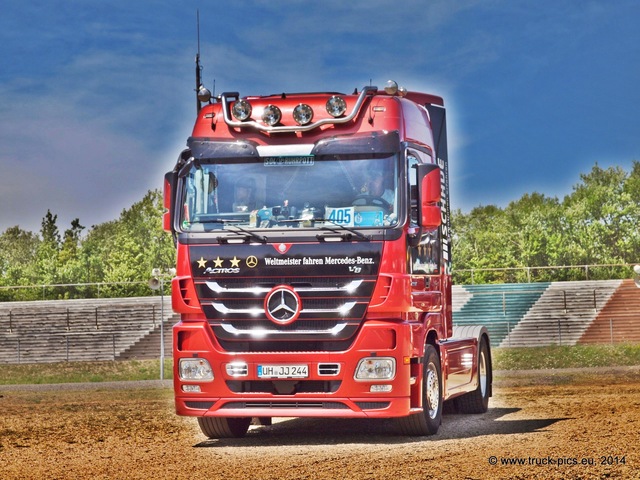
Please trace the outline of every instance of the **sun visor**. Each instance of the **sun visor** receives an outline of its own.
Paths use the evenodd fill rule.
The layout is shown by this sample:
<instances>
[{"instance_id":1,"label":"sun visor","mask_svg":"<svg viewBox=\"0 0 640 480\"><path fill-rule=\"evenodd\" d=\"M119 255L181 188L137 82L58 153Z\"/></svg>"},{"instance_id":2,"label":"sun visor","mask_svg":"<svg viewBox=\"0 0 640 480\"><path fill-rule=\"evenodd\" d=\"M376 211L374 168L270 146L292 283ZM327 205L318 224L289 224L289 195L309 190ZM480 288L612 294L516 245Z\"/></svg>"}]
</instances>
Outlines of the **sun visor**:
<instances>
[{"instance_id":1,"label":"sun visor","mask_svg":"<svg viewBox=\"0 0 640 480\"><path fill-rule=\"evenodd\" d=\"M247 141L214 141L205 138L191 137L187 140L187 144L192 153L193 157L197 159L206 158L222 158L245 157L258 158L259 156L256 143Z\"/></svg>"},{"instance_id":2,"label":"sun visor","mask_svg":"<svg viewBox=\"0 0 640 480\"><path fill-rule=\"evenodd\" d=\"M387 133L378 133L359 135L350 135L336 136L318 141L311 154L318 156L370 154L378 154L388 155L398 152L400 148L400 137L398 131L394 131Z\"/></svg>"}]
</instances>

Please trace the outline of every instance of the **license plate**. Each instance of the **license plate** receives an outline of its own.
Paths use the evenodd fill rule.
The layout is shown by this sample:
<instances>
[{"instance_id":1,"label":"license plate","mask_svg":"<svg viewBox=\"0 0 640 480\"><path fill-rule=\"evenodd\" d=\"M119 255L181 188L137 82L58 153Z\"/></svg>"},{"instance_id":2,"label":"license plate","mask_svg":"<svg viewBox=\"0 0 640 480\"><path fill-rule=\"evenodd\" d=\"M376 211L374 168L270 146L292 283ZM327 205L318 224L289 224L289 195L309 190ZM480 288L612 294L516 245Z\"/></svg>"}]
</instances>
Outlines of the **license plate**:
<instances>
[{"instance_id":1,"label":"license plate","mask_svg":"<svg viewBox=\"0 0 640 480\"><path fill-rule=\"evenodd\" d=\"M286 378L306 378L309 376L308 365L301 364L297 365L258 365L258 378L275 378L279 379Z\"/></svg>"}]
</instances>

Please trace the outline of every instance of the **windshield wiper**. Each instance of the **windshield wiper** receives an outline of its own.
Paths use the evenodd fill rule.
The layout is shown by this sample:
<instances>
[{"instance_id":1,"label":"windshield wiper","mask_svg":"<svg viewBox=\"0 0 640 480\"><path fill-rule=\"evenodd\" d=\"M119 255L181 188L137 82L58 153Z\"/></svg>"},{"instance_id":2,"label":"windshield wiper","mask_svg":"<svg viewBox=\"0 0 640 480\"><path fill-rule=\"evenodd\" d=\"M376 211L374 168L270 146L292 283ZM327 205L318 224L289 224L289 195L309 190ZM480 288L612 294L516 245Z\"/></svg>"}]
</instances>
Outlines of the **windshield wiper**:
<instances>
[{"instance_id":1,"label":"windshield wiper","mask_svg":"<svg viewBox=\"0 0 640 480\"><path fill-rule=\"evenodd\" d=\"M211 219L201 219L196 223L205 224L221 224L225 225L224 231L233 233L242 237L246 240L246 238L252 238L262 243L267 243L267 238L259 235L249 230L247 230L237 225L230 225L244 222L247 220L237 219L231 219L213 218ZM219 236L217 237L218 243L229 243L227 238ZM233 226L235 229L228 228Z\"/></svg>"},{"instance_id":2,"label":"windshield wiper","mask_svg":"<svg viewBox=\"0 0 640 480\"><path fill-rule=\"evenodd\" d=\"M267 243L267 237L259 235L249 230L243 228L237 225L232 225L236 230L225 229L225 231L229 231L238 235L254 239L261 243ZM218 237L218 241L221 243L229 243L228 240L223 237ZM234 223L239 221L229 220L218 220L222 223Z\"/></svg>"},{"instance_id":3,"label":"windshield wiper","mask_svg":"<svg viewBox=\"0 0 640 480\"><path fill-rule=\"evenodd\" d=\"M341 235L341 237L348 241L351 240L351 235L354 235L361 240L366 241L370 241L370 238L366 236L357 230L347 227L341 224L325 218L315 220L325 222L325 224L322 228ZM329 228L326 224L328 223L334 225L340 229ZM325 239L321 233L316 236L320 241ZM346 234L340 231L341 230L346 231Z\"/></svg>"}]
</instances>

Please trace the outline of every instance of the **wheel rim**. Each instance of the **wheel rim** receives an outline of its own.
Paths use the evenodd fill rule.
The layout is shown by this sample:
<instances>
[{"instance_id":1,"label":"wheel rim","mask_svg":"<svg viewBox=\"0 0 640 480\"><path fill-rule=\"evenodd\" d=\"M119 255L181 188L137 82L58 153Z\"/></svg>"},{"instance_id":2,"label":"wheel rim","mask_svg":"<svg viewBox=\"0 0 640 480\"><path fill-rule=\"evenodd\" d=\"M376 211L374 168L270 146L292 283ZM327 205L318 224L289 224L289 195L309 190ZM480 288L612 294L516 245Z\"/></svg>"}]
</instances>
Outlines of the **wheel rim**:
<instances>
[{"instance_id":1,"label":"wheel rim","mask_svg":"<svg viewBox=\"0 0 640 480\"><path fill-rule=\"evenodd\" d=\"M429 363L426 370L426 382L425 386L426 394L426 398L428 406L428 414L431 419L434 419L437 415L440 399L440 393L439 382L436 368L433 363Z\"/></svg>"},{"instance_id":2,"label":"wheel rim","mask_svg":"<svg viewBox=\"0 0 640 480\"><path fill-rule=\"evenodd\" d=\"M483 398L486 396L487 384L487 373L485 353L482 349L480 353L479 364L479 380L481 393Z\"/></svg>"}]
</instances>

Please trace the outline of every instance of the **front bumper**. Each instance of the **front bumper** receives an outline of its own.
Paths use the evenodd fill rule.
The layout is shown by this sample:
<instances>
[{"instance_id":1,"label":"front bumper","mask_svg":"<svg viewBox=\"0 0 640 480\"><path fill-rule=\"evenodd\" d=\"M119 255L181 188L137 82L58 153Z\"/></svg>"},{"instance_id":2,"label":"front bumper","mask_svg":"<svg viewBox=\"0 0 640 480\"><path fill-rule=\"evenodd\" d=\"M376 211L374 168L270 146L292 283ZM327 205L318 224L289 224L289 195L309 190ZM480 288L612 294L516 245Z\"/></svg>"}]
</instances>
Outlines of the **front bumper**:
<instances>
[{"instance_id":1,"label":"front bumper","mask_svg":"<svg viewBox=\"0 0 640 480\"><path fill-rule=\"evenodd\" d=\"M194 416L256 417L318 417L381 418L405 416L418 409L414 407L420 398L418 374L420 349L413 345L413 338L422 338L415 324L377 320L364 322L350 349L342 352L271 352L231 353L221 349L206 321L179 322L174 328L174 382L176 411L179 415ZM389 357L395 359L395 374L390 379L360 380L354 379L357 366L361 359L370 357ZM180 358L205 358L211 366L214 379L207 382L180 380L178 365ZM305 378L285 379L263 379L258 376L258 365L308 365L308 374ZM241 373L236 369L230 375L227 364L246 365ZM184 391L185 387L193 391L195 385L199 392Z\"/></svg>"}]
</instances>

